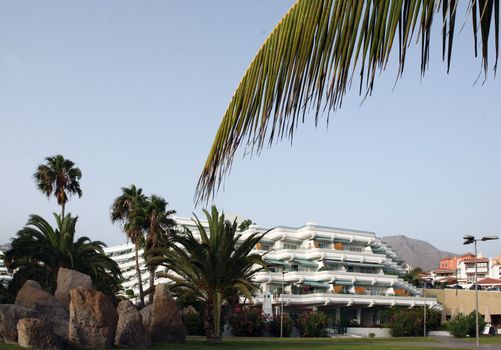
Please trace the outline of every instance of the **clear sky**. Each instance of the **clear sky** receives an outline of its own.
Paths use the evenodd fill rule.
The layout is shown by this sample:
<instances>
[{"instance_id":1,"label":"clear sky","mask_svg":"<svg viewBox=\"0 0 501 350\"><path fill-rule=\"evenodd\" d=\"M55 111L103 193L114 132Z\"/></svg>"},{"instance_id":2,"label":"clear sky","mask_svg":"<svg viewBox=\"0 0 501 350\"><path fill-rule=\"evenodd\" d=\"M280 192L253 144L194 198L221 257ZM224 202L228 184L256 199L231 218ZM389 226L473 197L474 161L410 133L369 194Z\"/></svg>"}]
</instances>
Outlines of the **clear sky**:
<instances>
[{"instance_id":1,"label":"clear sky","mask_svg":"<svg viewBox=\"0 0 501 350\"><path fill-rule=\"evenodd\" d=\"M32 175L45 156L61 154L74 161L82 171L83 198L73 198L66 209L79 216L79 233L112 244L125 242L125 236L109 220L109 206L122 187L134 183L148 194L161 194L182 217L201 210L193 204L193 195L200 171L225 109L248 64L270 31L292 4L292 0L144 1L0 1L0 181L3 185L0 201L0 242L5 243L23 226L31 212L47 217L58 208L54 199L48 200L36 190ZM480 72L480 60L473 57L469 17L464 31L456 33L456 44L450 76L441 62L439 35L435 36L431 53L431 68L421 81L416 49L404 75L394 90L395 66L390 67L376 83L375 93L362 104L356 88L352 89L341 110L331 115L329 129L323 121L316 130L311 117L301 126L292 146L286 141L263 151L260 157L236 159L230 176L214 201L222 210L248 217L263 226L317 224L373 231L379 236L398 234L425 240L444 250L460 252L473 248L461 246L463 234L501 234L501 80L491 73L485 83L474 84ZM481 244L480 251L490 255L501 254L501 240ZM459 11L459 28L465 20L464 11Z\"/></svg>"}]
</instances>

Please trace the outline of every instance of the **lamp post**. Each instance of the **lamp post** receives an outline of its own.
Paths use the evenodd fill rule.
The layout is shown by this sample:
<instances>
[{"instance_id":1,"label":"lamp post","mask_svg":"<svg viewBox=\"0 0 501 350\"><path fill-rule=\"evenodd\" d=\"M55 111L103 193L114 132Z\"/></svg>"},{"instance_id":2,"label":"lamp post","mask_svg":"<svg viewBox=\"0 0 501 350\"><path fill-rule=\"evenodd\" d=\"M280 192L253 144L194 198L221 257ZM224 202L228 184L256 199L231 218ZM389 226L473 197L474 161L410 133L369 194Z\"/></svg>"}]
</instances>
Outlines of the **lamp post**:
<instances>
[{"instance_id":1,"label":"lamp post","mask_svg":"<svg viewBox=\"0 0 501 350\"><path fill-rule=\"evenodd\" d=\"M280 338L283 338L283 314L284 300L283 296L284 292L284 280L285 270L282 270L282 284L281 303L281 310L280 329Z\"/></svg>"},{"instance_id":2,"label":"lamp post","mask_svg":"<svg viewBox=\"0 0 501 350\"><path fill-rule=\"evenodd\" d=\"M463 244L465 245L474 243L475 259L475 271L474 275L475 291L475 311L476 333L476 347L479 347L479 331L478 308L478 284L477 275L478 271L477 264L478 260L477 255L477 243L478 239L471 235L466 235L463 237L464 241ZM496 240L500 237L495 235L485 236L480 239L481 241Z\"/></svg>"}]
</instances>

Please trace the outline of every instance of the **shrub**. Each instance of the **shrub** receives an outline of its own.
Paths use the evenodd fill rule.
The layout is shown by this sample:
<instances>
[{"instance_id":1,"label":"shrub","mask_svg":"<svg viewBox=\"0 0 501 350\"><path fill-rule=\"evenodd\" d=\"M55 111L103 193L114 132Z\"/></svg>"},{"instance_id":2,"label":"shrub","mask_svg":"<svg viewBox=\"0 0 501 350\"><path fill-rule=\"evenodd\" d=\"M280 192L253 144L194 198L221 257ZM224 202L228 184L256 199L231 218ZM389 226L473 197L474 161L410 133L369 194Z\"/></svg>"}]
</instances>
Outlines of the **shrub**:
<instances>
[{"instance_id":1,"label":"shrub","mask_svg":"<svg viewBox=\"0 0 501 350\"><path fill-rule=\"evenodd\" d=\"M464 314L460 314L452 318L448 323L448 329L451 334L455 337L460 338L464 337L469 333L470 329L470 322L468 316L462 315Z\"/></svg>"},{"instance_id":2,"label":"shrub","mask_svg":"<svg viewBox=\"0 0 501 350\"><path fill-rule=\"evenodd\" d=\"M369 333L368 334L369 339L370 338L374 338L376 334L372 332L371 332Z\"/></svg>"},{"instance_id":3,"label":"shrub","mask_svg":"<svg viewBox=\"0 0 501 350\"><path fill-rule=\"evenodd\" d=\"M267 331L271 333L273 336L278 337L280 336L281 314L273 314L268 320L266 326ZM283 337L290 337L294 323L291 318L284 314L283 317Z\"/></svg>"},{"instance_id":4,"label":"shrub","mask_svg":"<svg viewBox=\"0 0 501 350\"><path fill-rule=\"evenodd\" d=\"M234 335L239 336L260 336L264 332L266 324L266 318L262 311L258 309L250 308L243 308L237 307L229 319L229 324Z\"/></svg>"},{"instance_id":5,"label":"shrub","mask_svg":"<svg viewBox=\"0 0 501 350\"><path fill-rule=\"evenodd\" d=\"M468 335L472 337L476 336L475 325L475 312L472 312L468 315L460 314L455 317L449 321L448 325L448 329L451 334L455 337L459 338L464 337ZM479 315L479 333L481 334L486 325L484 318L480 313Z\"/></svg>"},{"instance_id":6,"label":"shrub","mask_svg":"<svg viewBox=\"0 0 501 350\"><path fill-rule=\"evenodd\" d=\"M390 320L388 325L391 330L392 336L396 337L421 336L423 335L423 326L424 310L420 307L410 309L400 308L392 308L391 313ZM440 326L441 314L439 310L427 308L426 316L427 326L427 330L437 330Z\"/></svg>"},{"instance_id":7,"label":"shrub","mask_svg":"<svg viewBox=\"0 0 501 350\"><path fill-rule=\"evenodd\" d=\"M188 335L205 335L202 318L197 314L199 313L189 313L184 315L183 316L183 322L186 329Z\"/></svg>"},{"instance_id":8,"label":"shrub","mask_svg":"<svg viewBox=\"0 0 501 350\"><path fill-rule=\"evenodd\" d=\"M297 321L297 325L303 337L322 337L326 336L326 331L327 317L324 313L320 312L303 312Z\"/></svg>"}]
</instances>

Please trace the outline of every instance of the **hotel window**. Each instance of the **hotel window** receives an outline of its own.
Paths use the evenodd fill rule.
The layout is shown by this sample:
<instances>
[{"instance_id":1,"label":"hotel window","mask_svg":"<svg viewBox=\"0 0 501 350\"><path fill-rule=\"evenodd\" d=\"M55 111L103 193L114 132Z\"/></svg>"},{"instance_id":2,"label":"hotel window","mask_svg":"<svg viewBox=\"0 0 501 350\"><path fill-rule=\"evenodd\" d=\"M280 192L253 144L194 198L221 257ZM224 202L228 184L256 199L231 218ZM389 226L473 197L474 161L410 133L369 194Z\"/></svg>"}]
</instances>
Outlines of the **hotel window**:
<instances>
[{"instance_id":1,"label":"hotel window","mask_svg":"<svg viewBox=\"0 0 501 350\"><path fill-rule=\"evenodd\" d=\"M298 249L298 244L290 243L284 243L283 248L283 249L296 250Z\"/></svg>"},{"instance_id":2,"label":"hotel window","mask_svg":"<svg viewBox=\"0 0 501 350\"><path fill-rule=\"evenodd\" d=\"M318 247L322 249L330 249L331 247L331 243L325 242L319 242L319 246Z\"/></svg>"}]
</instances>

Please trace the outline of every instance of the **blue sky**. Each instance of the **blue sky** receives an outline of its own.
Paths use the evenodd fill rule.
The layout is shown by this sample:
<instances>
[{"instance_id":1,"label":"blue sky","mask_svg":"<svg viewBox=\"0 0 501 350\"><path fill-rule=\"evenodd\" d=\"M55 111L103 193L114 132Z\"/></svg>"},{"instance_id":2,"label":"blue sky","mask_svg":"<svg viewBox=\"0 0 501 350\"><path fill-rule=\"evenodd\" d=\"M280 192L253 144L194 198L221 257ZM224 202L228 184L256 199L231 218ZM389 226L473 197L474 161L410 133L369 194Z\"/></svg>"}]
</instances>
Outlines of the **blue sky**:
<instances>
[{"instance_id":1,"label":"blue sky","mask_svg":"<svg viewBox=\"0 0 501 350\"><path fill-rule=\"evenodd\" d=\"M113 244L125 242L125 236L109 220L109 206L122 187L134 183L148 193L164 196L180 216L190 216L194 210L193 193L204 161L224 111L245 70L260 45L291 4L292 0L212 1L0 1L0 179L4 187L0 201L0 242L6 242L23 226L31 212L48 217L59 208L37 191L31 176L44 157L60 153L74 161L82 170L83 197L71 199L67 210L79 215L79 233ZM439 35L434 38L429 72L420 80L417 48L412 49L405 74L394 90L395 66L390 66L377 81L373 96L363 102L354 87L340 110L332 114L328 129L323 118L316 130L311 117L301 126L292 146L285 141L265 150L259 157L236 159L231 173L215 200L220 209L247 217L264 226L286 225L299 226L307 222L376 232L379 236L401 234L428 241L444 250L463 252L461 237L465 234L501 234L501 121L499 109L501 81L490 74L485 83L476 82L481 62L473 57L469 19L464 30L456 35L456 45L450 76L441 60ZM489 255L501 254L501 241L482 244L480 250ZM459 27L464 21L464 10L458 16Z\"/></svg>"}]
</instances>

